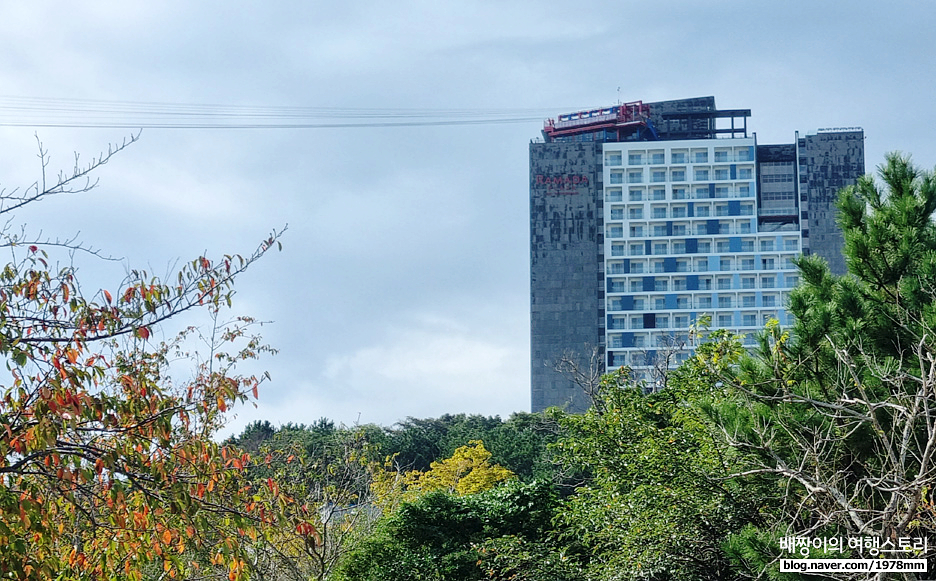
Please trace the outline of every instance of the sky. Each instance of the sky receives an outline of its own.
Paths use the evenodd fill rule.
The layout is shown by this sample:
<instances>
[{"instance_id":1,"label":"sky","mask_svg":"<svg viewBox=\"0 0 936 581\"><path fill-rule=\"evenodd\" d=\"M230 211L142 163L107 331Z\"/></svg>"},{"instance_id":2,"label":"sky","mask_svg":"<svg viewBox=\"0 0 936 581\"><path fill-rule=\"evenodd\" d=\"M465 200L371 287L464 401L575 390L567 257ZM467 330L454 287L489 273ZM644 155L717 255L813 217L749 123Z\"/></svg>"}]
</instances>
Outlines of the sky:
<instances>
[{"instance_id":1,"label":"sky","mask_svg":"<svg viewBox=\"0 0 936 581\"><path fill-rule=\"evenodd\" d=\"M51 237L73 237L123 261L81 263L83 282L113 289L129 267L164 275L182 260L250 252L273 230L287 226L282 251L266 255L238 280L233 312L264 320L263 337L280 352L258 364L273 378L263 385L257 405L239 408L226 430L235 433L251 421L310 423L324 416L348 426L461 413L507 416L530 407L528 147L547 116L626 101L654 101L714 95L719 109L752 109L749 125L760 143L792 143L795 133L830 127L864 127L868 173L891 151L907 152L925 169L936 166L936 58L932 46L936 7L926 2L691 0L570 2L513 0L357 2L284 1L37 1L0 4L0 188L24 187L38 180L37 137L51 154L50 170L71 169L76 151L84 161L154 121L130 103L150 103L155 109L200 104L269 112L304 107L331 114L312 123L360 123L362 118L336 118L337 112L393 122L403 115L451 121L468 114L472 124L322 128L145 128L137 141L96 172L101 184L89 193L43 201L18 213L14 222ZM127 127L51 127L57 124L90 125L103 122ZM169 324L159 332L166 338L178 329ZM26 113L22 103L46 104ZM87 112L89 101L103 112Z\"/></svg>"}]
</instances>

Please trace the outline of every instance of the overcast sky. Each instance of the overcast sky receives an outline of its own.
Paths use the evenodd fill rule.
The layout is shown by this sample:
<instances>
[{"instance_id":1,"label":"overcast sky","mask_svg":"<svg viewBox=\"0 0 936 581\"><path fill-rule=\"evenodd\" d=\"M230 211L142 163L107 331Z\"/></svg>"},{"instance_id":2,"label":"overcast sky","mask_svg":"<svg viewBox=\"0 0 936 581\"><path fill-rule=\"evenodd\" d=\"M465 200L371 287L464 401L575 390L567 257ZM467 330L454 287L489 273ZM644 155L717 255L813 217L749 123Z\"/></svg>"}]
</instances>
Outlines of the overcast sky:
<instances>
[{"instance_id":1,"label":"overcast sky","mask_svg":"<svg viewBox=\"0 0 936 581\"><path fill-rule=\"evenodd\" d=\"M795 135L826 127L859 126L865 128L867 171L872 171L887 151L903 150L928 169L936 165L935 6L923 1L596 1L592 2L360 0L356 2L40 1L0 4L0 96L173 104L371 109L382 115L399 109L507 113L538 119L521 123L326 129L145 129L141 139L100 171L101 187L79 198L48 200L16 217L51 235L74 235L138 267L165 274L175 260L251 251L271 229L289 225L282 252L269 255L239 279L235 311L273 322L262 333L281 353L262 362L271 375L256 409L242 408L228 430L238 430L251 419L309 423L323 416L345 424L373 422L389 425L401 419L463 412L496 415L529 410L528 143L542 128L542 117L621 101L651 101L714 95L719 108L750 108L759 143L790 143ZM52 152L54 167L69 168L74 150L87 157L130 133L121 129L0 126L0 188L27 185L37 178L35 133ZM57 122L48 109L27 117L0 98L0 124ZM92 264L83 271L113 289L121 275Z\"/></svg>"}]
</instances>

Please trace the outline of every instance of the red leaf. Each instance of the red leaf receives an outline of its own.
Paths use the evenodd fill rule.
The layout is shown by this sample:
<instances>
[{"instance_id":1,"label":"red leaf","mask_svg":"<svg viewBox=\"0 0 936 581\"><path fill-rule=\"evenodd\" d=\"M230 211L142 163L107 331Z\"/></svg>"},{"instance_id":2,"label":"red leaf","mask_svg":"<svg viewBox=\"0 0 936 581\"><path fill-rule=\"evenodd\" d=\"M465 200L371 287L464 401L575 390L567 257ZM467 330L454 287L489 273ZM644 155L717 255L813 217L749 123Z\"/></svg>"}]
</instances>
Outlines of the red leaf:
<instances>
[{"instance_id":1,"label":"red leaf","mask_svg":"<svg viewBox=\"0 0 936 581\"><path fill-rule=\"evenodd\" d=\"M108 303L112 302L112 297L110 293L106 290L104 290L102 291Z\"/></svg>"},{"instance_id":2,"label":"red leaf","mask_svg":"<svg viewBox=\"0 0 936 581\"><path fill-rule=\"evenodd\" d=\"M143 339L143 340L147 340L150 336L150 332L147 327L140 327L137 331L139 337Z\"/></svg>"}]
</instances>

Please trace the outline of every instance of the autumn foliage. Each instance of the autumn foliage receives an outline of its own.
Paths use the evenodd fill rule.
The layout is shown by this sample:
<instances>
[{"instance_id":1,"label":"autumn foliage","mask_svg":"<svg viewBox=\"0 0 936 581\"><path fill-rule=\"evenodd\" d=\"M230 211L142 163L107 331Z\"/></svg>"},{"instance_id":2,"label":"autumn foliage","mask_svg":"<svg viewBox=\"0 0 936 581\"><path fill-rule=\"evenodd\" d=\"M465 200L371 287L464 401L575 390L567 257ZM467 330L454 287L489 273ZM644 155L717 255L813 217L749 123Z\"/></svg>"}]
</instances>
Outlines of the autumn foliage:
<instances>
[{"instance_id":1,"label":"autumn foliage","mask_svg":"<svg viewBox=\"0 0 936 581\"><path fill-rule=\"evenodd\" d=\"M227 256L215 263L202 256L188 264L168 283L133 270L118 287L85 295L72 266L52 268L46 248L4 231L1 243L13 258L0 271L0 353L8 368L0 381L0 577L19 579L141 579L154 571L172 578L243 578L251 566L241 546L275 523L276 505L283 502L273 481L250 486L241 477L251 458L240 451L217 444L211 438L229 407L256 394L260 378L235 374L234 365L269 350L250 332L255 322L244 317L225 322L220 313L229 304L233 279L279 241L276 231L248 257ZM184 350L201 335L194 328L167 342L154 342L155 330L167 320L191 309L206 309L214 325L201 359ZM37 186L16 196L32 201L71 189L69 185L106 161L117 149L45 189ZM195 368L190 379L181 383L170 379L170 364L181 359Z\"/></svg>"}]
</instances>

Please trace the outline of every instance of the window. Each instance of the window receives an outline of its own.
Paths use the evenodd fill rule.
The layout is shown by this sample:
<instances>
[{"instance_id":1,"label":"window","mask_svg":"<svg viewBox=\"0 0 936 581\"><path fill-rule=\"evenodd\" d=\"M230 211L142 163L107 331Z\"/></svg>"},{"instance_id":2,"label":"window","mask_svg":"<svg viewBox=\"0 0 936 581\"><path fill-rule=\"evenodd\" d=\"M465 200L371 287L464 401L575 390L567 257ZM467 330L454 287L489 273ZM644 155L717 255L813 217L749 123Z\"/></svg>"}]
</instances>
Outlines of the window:
<instances>
[{"instance_id":1,"label":"window","mask_svg":"<svg viewBox=\"0 0 936 581\"><path fill-rule=\"evenodd\" d=\"M619 184L623 183L623 172L616 172L612 171L610 175L610 184Z\"/></svg>"},{"instance_id":2,"label":"window","mask_svg":"<svg viewBox=\"0 0 936 581\"><path fill-rule=\"evenodd\" d=\"M751 192L749 184L742 184L738 186L738 193L739 197L751 197Z\"/></svg>"},{"instance_id":3,"label":"window","mask_svg":"<svg viewBox=\"0 0 936 581\"><path fill-rule=\"evenodd\" d=\"M696 271L703 272L708 270L708 258L701 258L696 260ZM700 283L701 286L701 280Z\"/></svg>"},{"instance_id":4,"label":"window","mask_svg":"<svg viewBox=\"0 0 936 581\"><path fill-rule=\"evenodd\" d=\"M694 212L696 217L706 217L710 216L710 207L706 205L702 205L694 208L695 212Z\"/></svg>"},{"instance_id":5,"label":"window","mask_svg":"<svg viewBox=\"0 0 936 581\"><path fill-rule=\"evenodd\" d=\"M711 308L712 304L712 298L709 296L705 296L701 297L698 297L697 302L698 308Z\"/></svg>"},{"instance_id":6,"label":"window","mask_svg":"<svg viewBox=\"0 0 936 581\"><path fill-rule=\"evenodd\" d=\"M609 152L606 156L606 162L605 160L606 165L612 165L610 166L618 165L622 165L622 156L621 152Z\"/></svg>"},{"instance_id":7,"label":"window","mask_svg":"<svg viewBox=\"0 0 936 581\"><path fill-rule=\"evenodd\" d=\"M632 171L628 171L628 183L642 183L643 179L643 172L638 170L639 171L630 170Z\"/></svg>"},{"instance_id":8,"label":"window","mask_svg":"<svg viewBox=\"0 0 936 581\"><path fill-rule=\"evenodd\" d=\"M775 258L762 258L762 270L775 270Z\"/></svg>"},{"instance_id":9,"label":"window","mask_svg":"<svg viewBox=\"0 0 936 581\"><path fill-rule=\"evenodd\" d=\"M798 250L798 241L795 239L784 239L784 250L789 251L794 251Z\"/></svg>"},{"instance_id":10,"label":"window","mask_svg":"<svg viewBox=\"0 0 936 581\"><path fill-rule=\"evenodd\" d=\"M672 248L673 254L685 254L686 250L685 241L674 241ZM673 235L684 235L685 225L673 226ZM684 230L681 233L676 230L680 229Z\"/></svg>"},{"instance_id":11,"label":"window","mask_svg":"<svg viewBox=\"0 0 936 581\"><path fill-rule=\"evenodd\" d=\"M612 244L611 249L611 256L625 256L625 245L621 244Z\"/></svg>"},{"instance_id":12,"label":"window","mask_svg":"<svg viewBox=\"0 0 936 581\"><path fill-rule=\"evenodd\" d=\"M753 215L753 204L741 204L740 209L740 215Z\"/></svg>"},{"instance_id":13,"label":"window","mask_svg":"<svg viewBox=\"0 0 936 581\"><path fill-rule=\"evenodd\" d=\"M643 190L639 189L631 189L629 192L629 201L643 201Z\"/></svg>"},{"instance_id":14,"label":"window","mask_svg":"<svg viewBox=\"0 0 936 581\"><path fill-rule=\"evenodd\" d=\"M629 248L629 254L632 256L644 255L644 244L639 243L637 244L631 244Z\"/></svg>"},{"instance_id":15,"label":"window","mask_svg":"<svg viewBox=\"0 0 936 581\"><path fill-rule=\"evenodd\" d=\"M643 162L643 157L641 153L629 153L628 158L628 165L641 165Z\"/></svg>"},{"instance_id":16,"label":"window","mask_svg":"<svg viewBox=\"0 0 936 581\"><path fill-rule=\"evenodd\" d=\"M644 273L644 261L632 261L630 265L630 272L634 274Z\"/></svg>"},{"instance_id":17,"label":"window","mask_svg":"<svg viewBox=\"0 0 936 581\"><path fill-rule=\"evenodd\" d=\"M722 257L720 260L720 271L728 271L732 270L732 258Z\"/></svg>"},{"instance_id":18,"label":"window","mask_svg":"<svg viewBox=\"0 0 936 581\"><path fill-rule=\"evenodd\" d=\"M686 280L682 277L678 277L673 279L673 291L682 291L686 290L687 286Z\"/></svg>"},{"instance_id":19,"label":"window","mask_svg":"<svg viewBox=\"0 0 936 581\"><path fill-rule=\"evenodd\" d=\"M675 224L672 228L672 235L677 236L683 236L687 234L687 226L684 224ZM680 253L685 253L685 244L681 243L682 251L681 249Z\"/></svg>"},{"instance_id":20,"label":"window","mask_svg":"<svg viewBox=\"0 0 936 581\"><path fill-rule=\"evenodd\" d=\"M699 181L705 181L709 180L709 170L706 168L696 168L694 171L694 180Z\"/></svg>"},{"instance_id":21,"label":"window","mask_svg":"<svg viewBox=\"0 0 936 581\"><path fill-rule=\"evenodd\" d=\"M729 169L724 169L719 168L714 170L714 180L729 180Z\"/></svg>"},{"instance_id":22,"label":"window","mask_svg":"<svg viewBox=\"0 0 936 581\"><path fill-rule=\"evenodd\" d=\"M710 194L708 187L696 187L695 190L695 199L708 199L712 197Z\"/></svg>"},{"instance_id":23,"label":"window","mask_svg":"<svg viewBox=\"0 0 936 581\"><path fill-rule=\"evenodd\" d=\"M636 316L631 316L630 321L630 329L643 329L643 315L634 315Z\"/></svg>"},{"instance_id":24,"label":"window","mask_svg":"<svg viewBox=\"0 0 936 581\"><path fill-rule=\"evenodd\" d=\"M762 296L762 307L772 307L776 306L776 298L774 295L766 294Z\"/></svg>"},{"instance_id":25,"label":"window","mask_svg":"<svg viewBox=\"0 0 936 581\"><path fill-rule=\"evenodd\" d=\"M751 270L755 269L755 262L754 258L742 258L740 261L740 270Z\"/></svg>"},{"instance_id":26,"label":"window","mask_svg":"<svg viewBox=\"0 0 936 581\"><path fill-rule=\"evenodd\" d=\"M764 276L761 280L761 288L775 288L775 277L771 276Z\"/></svg>"},{"instance_id":27,"label":"window","mask_svg":"<svg viewBox=\"0 0 936 581\"><path fill-rule=\"evenodd\" d=\"M634 298L633 301L633 306L634 310L636 310L641 311L645 309L645 300L642 298ZM636 342L635 345L636 347Z\"/></svg>"},{"instance_id":28,"label":"window","mask_svg":"<svg viewBox=\"0 0 936 581\"><path fill-rule=\"evenodd\" d=\"M732 301L730 296L718 296L718 308L732 308Z\"/></svg>"},{"instance_id":29,"label":"window","mask_svg":"<svg viewBox=\"0 0 936 581\"><path fill-rule=\"evenodd\" d=\"M651 191L651 199L656 201L665 200L665 189L661 188L656 188ZM664 181L662 180L654 180L657 181Z\"/></svg>"},{"instance_id":30,"label":"window","mask_svg":"<svg viewBox=\"0 0 936 581\"><path fill-rule=\"evenodd\" d=\"M642 289L642 280L633 279L629 281L630 283L630 292L640 292Z\"/></svg>"},{"instance_id":31,"label":"window","mask_svg":"<svg viewBox=\"0 0 936 581\"><path fill-rule=\"evenodd\" d=\"M760 240L760 249L763 253L763 251L772 251L774 248L774 240Z\"/></svg>"},{"instance_id":32,"label":"window","mask_svg":"<svg viewBox=\"0 0 936 581\"><path fill-rule=\"evenodd\" d=\"M718 204L715 208L716 212L715 216L729 216L729 210L728 205L724 204Z\"/></svg>"},{"instance_id":33,"label":"window","mask_svg":"<svg viewBox=\"0 0 936 581\"><path fill-rule=\"evenodd\" d=\"M699 241L697 244L697 249L699 253L711 253L711 241Z\"/></svg>"},{"instance_id":34,"label":"window","mask_svg":"<svg viewBox=\"0 0 936 581\"><path fill-rule=\"evenodd\" d=\"M663 164L665 163L664 152L652 152L650 155L650 163L656 165Z\"/></svg>"},{"instance_id":35,"label":"window","mask_svg":"<svg viewBox=\"0 0 936 581\"><path fill-rule=\"evenodd\" d=\"M743 295L741 298L741 306L745 308L750 308L755 306L755 296L751 295Z\"/></svg>"},{"instance_id":36,"label":"window","mask_svg":"<svg viewBox=\"0 0 936 581\"><path fill-rule=\"evenodd\" d=\"M741 252L754 252L754 240L742 240L740 248Z\"/></svg>"},{"instance_id":37,"label":"window","mask_svg":"<svg viewBox=\"0 0 936 581\"><path fill-rule=\"evenodd\" d=\"M682 218L686 217L687 213L687 208L684 206L673 206L671 209L671 214L673 218Z\"/></svg>"},{"instance_id":38,"label":"window","mask_svg":"<svg viewBox=\"0 0 936 581\"><path fill-rule=\"evenodd\" d=\"M728 314L720 314L717 318L717 325L722 328L726 327L730 327L732 324L732 315Z\"/></svg>"},{"instance_id":39,"label":"window","mask_svg":"<svg viewBox=\"0 0 936 581\"><path fill-rule=\"evenodd\" d=\"M708 159L708 150L702 151L694 151L692 155L694 163L707 163Z\"/></svg>"},{"instance_id":40,"label":"window","mask_svg":"<svg viewBox=\"0 0 936 581\"><path fill-rule=\"evenodd\" d=\"M663 273L664 271L664 264L662 260L653 260L652 263L652 268L654 273Z\"/></svg>"},{"instance_id":41,"label":"window","mask_svg":"<svg viewBox=\"0 0 936 581\"><path fill-rule=\"evenodd\" d=\"M669 315L657 315L655 323L656 323L656 328L669 328Z\"/></svg>"},{"instance_id":42,"label":"window","mask_svg":"<svg viewBox=\"0 0 936 581\"><path fill-rule=\"evenodd\" d=\"M677 297L676 304L676 308L681 309L688 309L690 306L689 297Z\"/></svg>"},{"instance_id":43,"label":"window","mask_svg":"<svg viewBox=\"0 0 936 581\"><path fill-rule=\"evenodd\" d=\"M666 170L655 170L651 172L651 182L666 182Z\"/></svg>"},{"instance_id":44,"label":"window","mask_svg":"<svg viewBox=\"0 0 936 581\"><path fill-rule=\"evenodd\" d=\"M665 225L654 225L652 228L653 236L666 236L667 230Z\"/></svg>"},{"instance_id":45,"label":"window","mask_svg":"<svg viewBox=\"0 0 936 581\"><path fill-rule=\"evenodd\" d=\"M657 310L661 310L665 308L665 299L661 297L659 297L654 299L654 309ZM656 318L659 320L659 317Z\"/></svg>"},{"instance_id":46,"label":"window","mask_svg":"<svg viewBox=\"0 0 936 581\"><path fill-rule=\"evenodd\" d=\"M630 231L630 237L635 238L644 237L644 227L641 225L630 226L629 233Z\"/></svg>"},{"instance_id":47,"label":"window","mask_svg":"<svg viewBox=\"0 0 936 581\"><path fill-rule=\"evenodd\" d=\"M719 277L717 280L717 288L720 290L727 290L731 289L731 278L725 277Z\"/></svg>"},{"instance_id":48,"label":"window","mask_svg":"<svg viewBox=\"0 0 936 581\"><path fill-rule=\"evenodd\" d=\"M756 326L756 314L742 314L742 326Z\"/></svg>"},{"instance_id":49,"label":"window","mask_svg":"<svg viewBox=\"0 0 936 581\"><path fill-rule=\"evenodd\" d=\"M756 279L753 277L741 277L741 289L751 289L755 288L755 283Z\"/></svg>"},{"instance_id":50,"label":"window","mask_svg":"<svg viewBox=\"0 0 936 581\"><path fill-rule=\"evenodd\" d=\"M738 168L738 178L742 180L748 180L752 179L752 168Z\"/></svg>"},{"instance_id":51,"label":"window","mask_svg":"<svg viewBox=\"0 0 936 581\"><path fill-rule=\"evenodd\" d=\"M673 317L674 321L673 326L677 328L684 328L689 326L688 315L676 315Z\"/></svg>"},{"instance_id":52,"label":"window","mask_svg":"<svg viewBox=\"0 0 936 581\"><path fill-rule=\"evenodd\" d=\"M794 287L798 285L798 283L799 277L795 275L788 275L785 280L786 282L786 286L789 287Z\"/></svg>"},{"instance_id":53,"label":"window","mask_svg":"<svg viewBox=\"0 0 936 581\"><path fill-rule=\"evenodd\" d=\"M714 162L729 162L729 151L714 151Z\"/></svg>"},{"instance_id":54,"label":"window","mask_svg":"<svg viewBox=\"0 0 936 581\"><path fill-rule=\"evenodd\" d=\"M645 347L645 335L635 335L634 340L634 347ZM639 364L635 357L634 362L635 364ZM633 354L634 357L639 354Z\"/></svg>"},{"instance_id":55,"label":"window","mask_svg":"<svg viewBox=\"0 0 936 581\"><path fill-rule=\"evenodd\" d=\"M662 218L666 218L666 206L658 207L652 207L652 217L658 219Z\"/></svg>"},{"instance_id":56,"label":"window","mask_svg":"<svg viewBox=\"0 0 936 581\"><path fill-rule=\"evenodd\" d=\"M788 257L784 257L784 264L783 268L786 269L794 269L795 267L794 261L793 257L787 256Z\"/></svg>"},{"instance_id":57,"label":"window","mask_svg":"<svg viewBox=\"0 0 936 581\"><path fill-rule=\"evenodd\" d=\"M715 189L715 198L726 198L730 197L729 187L725 186L717 186Z\"/></svg>"},{"instance_id":58,"label":"window","mask_svg":"<svg viewBox=\"0 0 936 581\"><path fill-rule=\"evenodd\" d=\"M716 243L716 253L724 253L729 252L730 244L729 246L729 241L725 240L717 240Z\"/></svg>"},{"instance_id":59,"label":"window","mask_svg":"<svg viewBox=\"0 0 936 581\"><path fill-rule=\"evenodd\" d=\"M630 207L628 213L629 219L643 219L643 207Z\"/></svg>"},{"instance_id":60,"label":"window","mask_svg":"<svg viewBox=\"0 0 936 581\"><path fill-rule=\"evenodd\" d=\"M623 208L612 208L610 212L610 220L624 220L624 213Z\"/></svg>"},{"instance_id":61,"label":"window","mask_svg":"<svg viewBox=\"0 0 936 581\"><path fill-rule=\"evenodd\" d=\"M623 227L620 225L609 225L607 229L607 236L610 238L623 238Z\"/></svg>"},{"instance_id":62,"label":"window","mask_svg":"<svg viewBox=\"0 0 936 581\"><path fill-rule=\"evenodd\" d=\"M653 255L666 255L668 252L668 244L664 242L660 243L654 243L653 248Z\"/></svg>"},{"instance_id":63,"label":"window","mask_svg":"<svg viewBox=\"0 0 936 581\"><path fill-rule=\"evenodd\" d=\"M671 163L675 164L686 163L687 161L687 154L684 152L677 152L675 151L671 153Z\"/></svg>"},{"instance_id":64,"label":"window","mask_svg":"<svg viewBox=\"0 0 936 581\"><path fill-rule=\"evenodd\" d=\"M615 261L616 262L607 262L607 274L625 274L624 267L623 263Z\"/></svg>"},{"instance_id":65,"label":"window","mask_svg":"<svg viewBox=\"0 0 936 581\"><path fill-rule=\"evenodd\" d=\"M671 181L677 182L681 182L686 181L686 173L684 169L672 169L671 172Z\"/></svg>"},{"instance_id":66,"label":"window","mask_svg":"<svg viewBox=\"0 0 936 581\"><path fill-rule=\"evenodd\" d=\"M680 200L687 198L686 188L673 188L672 193L672 198L675 200Z\"/></svg>"},{"instance_id":67,"label":"window","mask_svg":"<svg viewBox=\"0 0 936 581\"><path fill-rule=\"evenodd\" d=\"M699 290L712 290L712 281L711 277L704 276L699 278Z\"/></svg>"},{"instance_id":68,"label":"window","mask_svg":"<svg viewBox=\"0 0 936 581\"><path fill-rule=\"evenodd\" d=\"M751 222L747 221L743 221L745 222L740 222L739 226L738 231L743 234L747 234L752 232L752 227Z\"/></svg>"}]
</instances>

